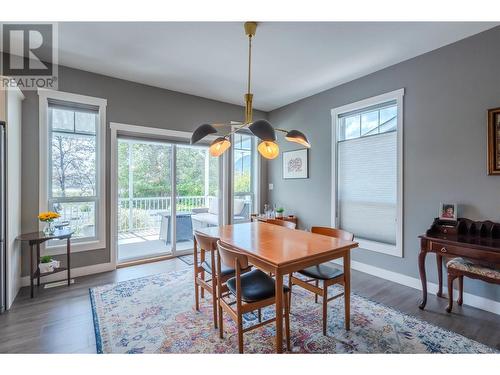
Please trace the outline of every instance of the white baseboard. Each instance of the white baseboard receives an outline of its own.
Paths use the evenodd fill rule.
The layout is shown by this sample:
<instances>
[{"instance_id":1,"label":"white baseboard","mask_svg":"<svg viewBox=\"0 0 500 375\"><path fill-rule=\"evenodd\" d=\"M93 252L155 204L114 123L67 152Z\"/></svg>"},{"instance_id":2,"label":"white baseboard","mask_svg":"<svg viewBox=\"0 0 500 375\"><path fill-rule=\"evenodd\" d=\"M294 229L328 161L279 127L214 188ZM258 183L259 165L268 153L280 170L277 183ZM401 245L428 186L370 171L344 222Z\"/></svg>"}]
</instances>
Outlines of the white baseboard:
<instances>
[{"instance_id":1,"label":"white baseboard","mask_svg":"<svg viewBox=\"0 0 500 375\"><path fill-rule=\"evenodd\" d=\"M116 265L112 263L103 263L99 264L71 269L71 277L77 277L110 271L116 269ZM67 275L66 272L58 272L60 273L51 274L41 278L41 282L45 283L58 281L66 279ZM30 286L30 276L24 276L21 280L21 286Z\"/></svg>"},{"instance_id":2,"label":"white baseboard","mask_svg":"<svg viewBox=\"0 0 500 375\"><path fill-rule=\"evenodd\" d=\"M356 261L351 261L351 268L358 271L378 277L403 285L416 289L422 290L422 285L420 279L405 275ZM495 314L500 315L500 302L465 292L463 294L463 303L466 305L490 312ZM436 293L438 289L437 283L427 282L428 293ZM342 260L336 260L335 263L342 264ZM458 296L458 291L455 290L453 295Z\"/></svg>"}]
</instances>

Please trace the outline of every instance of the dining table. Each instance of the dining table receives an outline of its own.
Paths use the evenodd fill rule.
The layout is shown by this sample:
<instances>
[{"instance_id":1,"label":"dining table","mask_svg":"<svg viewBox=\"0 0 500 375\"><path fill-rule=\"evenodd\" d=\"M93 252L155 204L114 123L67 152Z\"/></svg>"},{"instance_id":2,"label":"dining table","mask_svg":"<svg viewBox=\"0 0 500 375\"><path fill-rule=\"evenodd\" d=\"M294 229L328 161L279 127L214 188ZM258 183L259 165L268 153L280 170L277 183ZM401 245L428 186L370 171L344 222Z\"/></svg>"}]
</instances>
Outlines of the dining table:
<instances>
[{"instance_id":1,"label":"dining table","mask_svg":"<svg viewBox=\"0 0 500 375\"><path fill-rule=\"evenodd\" d=\"M245 254L252 265L264 271L274 274L275 279L276 313L275 317L276 331L276 353L282 353L283 349L283 276L296 272L308 267L316 265L336 259L343 259L343 269L346 279L344 288L345 308L345 329L350 330L350 254L352 249L358 247L358 243L302 230L292 229L259 221L254 222L210 227L198 229L196 231L208 236L217 238L223 243L232 247ZM195 240L195 252L197 247Z\"/></svg>"}]
</instances>

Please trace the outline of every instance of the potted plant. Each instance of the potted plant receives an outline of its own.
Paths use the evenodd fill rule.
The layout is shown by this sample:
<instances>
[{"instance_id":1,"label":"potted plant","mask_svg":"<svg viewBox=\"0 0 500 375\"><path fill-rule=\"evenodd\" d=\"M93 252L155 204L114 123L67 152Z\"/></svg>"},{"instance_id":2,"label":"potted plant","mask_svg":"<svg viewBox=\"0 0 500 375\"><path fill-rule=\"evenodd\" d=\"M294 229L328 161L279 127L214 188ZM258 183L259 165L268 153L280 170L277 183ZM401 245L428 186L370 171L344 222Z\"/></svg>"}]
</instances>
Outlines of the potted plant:
<instances>
[{"instance_id":1,"label":"potted plant","mask_svg":"<svg viewBox=\"0 0 500 375\"><path fill-rule=\"evenodd\" d=\"M55 231L55 227L52 224L54 220L60 217L60 216L61 215L56 212L50 211L46 212L43 212L38 215L38 219L42 222L48 223L47 224L47 225L44 229L44 233L47 235L53 235Z\"/></svg>"},{"instance_id":2,"label":"potted plant","mask_svg":"<svg viewBox=\"0 0 500 375\"><path fill-rule=\"evenodd\" d=\"M283 218L284 210L284 208L280 207L276 209L276 217L279 218Z\"/></svg>"},{"instance_id":3,"label":"potted plant","mask_svg":"<svg viewBox=\"0 0 500 375\"><path fill-rule=\"evenodd\" d=\"M54 259L49 256L43 256L40 258L40 262L39 267L40 273L47 273L52 272L57 268L59 268L60 264L60 262Z\"/></svg>"}]
</instances>

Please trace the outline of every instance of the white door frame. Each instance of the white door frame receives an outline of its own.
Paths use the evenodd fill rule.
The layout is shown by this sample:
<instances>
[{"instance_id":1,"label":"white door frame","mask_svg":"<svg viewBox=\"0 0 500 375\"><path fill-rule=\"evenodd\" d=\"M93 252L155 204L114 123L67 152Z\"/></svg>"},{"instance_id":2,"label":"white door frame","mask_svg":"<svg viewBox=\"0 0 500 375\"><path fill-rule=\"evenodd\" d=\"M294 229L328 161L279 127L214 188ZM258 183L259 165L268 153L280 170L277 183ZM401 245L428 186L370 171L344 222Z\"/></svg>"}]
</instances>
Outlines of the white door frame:
<instances>
[{"instance_id":1,"label":"white door frame","mask_svg":"<svg viewBox=\"0 0 500 375\"><path fill-rule=\"evenodd\" d=\"M110 220L110 260L115 268L118 263L118 225L117 221L118 213L118 196L117 192L118 176L118 136L122 135L153 138L158 137L160 141L164 138L178 138L188 141L190 140L192 133L188 132L149 127L114 122L110 122L111 139L110 140L110 197L110 211L111 215ZM172 244L175 244L175 219L173 223L171 230L173 229ZM178 256L191 251L189 250L178 252L172 252L173 256ZM175 197L175 178L172 178L173 193ZM172 205L172 215L175 215L175 198ZM175 169L175 156L172 161L171 167ZM213 136L208 136L205 138L209 140L217 138ZM225 197L223 193L220 197Z\"/></svg>"}]
</instances>

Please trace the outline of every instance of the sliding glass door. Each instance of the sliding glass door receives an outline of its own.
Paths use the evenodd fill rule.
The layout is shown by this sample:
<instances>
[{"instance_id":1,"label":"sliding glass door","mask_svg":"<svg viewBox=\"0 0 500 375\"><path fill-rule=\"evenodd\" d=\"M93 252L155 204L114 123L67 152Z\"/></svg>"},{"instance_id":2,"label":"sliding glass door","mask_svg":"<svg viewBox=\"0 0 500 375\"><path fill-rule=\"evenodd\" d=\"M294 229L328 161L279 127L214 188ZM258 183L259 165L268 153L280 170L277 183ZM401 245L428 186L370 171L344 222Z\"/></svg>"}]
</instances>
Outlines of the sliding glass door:
<instances>
[{"instance_id":1,"label":"sliding glass door","mask_svg":"<svg viewBox=\"0 0 500 375\"><path fill-rule=\"evenodd\" d=\"M250 221L250 214L258 212L258 185L259 181L258 174L258 157L256 151L256 141L255 137L249 134L239 132L233 135L232 150L232 190L233 194L232 201L232 223L235 224Z\"/></svg>"},{"instance_id":2,"label":"sliding glass door","mask_svg":"<svg viewBox=\"0 0 500 375\"><path fill-rule=\"evenodd\" d=\"M207 147L191 146L175 143L128 138L118 138L118 262L122 263L135 260L168 255L180 255L187 252L191 252L193 247L192 234L193 229L220 224L219 207L219 159L210 157Z\"/></svg>"},{"instance_id":3,"label":"sliding glass door","mask_svg":"<svg viewBox=\"0 0 500 375\"><path fill-rule=\"evenodd\" d=\"M219 158L211 157L207 147L194 146L178 144L175 148L175 168L176 182L175 187L176 203L175 207L176 225L176 247L177 252L193 250L192 236L193 229L220 225L221 219L219 208L220 203L218 198L219 182Z\"/></svg>"},{"instance_id":4,"label":"sliding glass door","mask_svg":"<svg viewBox=\"0 0 500 375\"><path fill-rule=\"evenodd\" d=\"M171 144L144 141L124 138L118 140L118 261L122 262L151 257L171 254L173 249L170 239L169 227L172 208L171 202L172 188L172 152L173 148Z\"/></svg>"}]
</instances>

